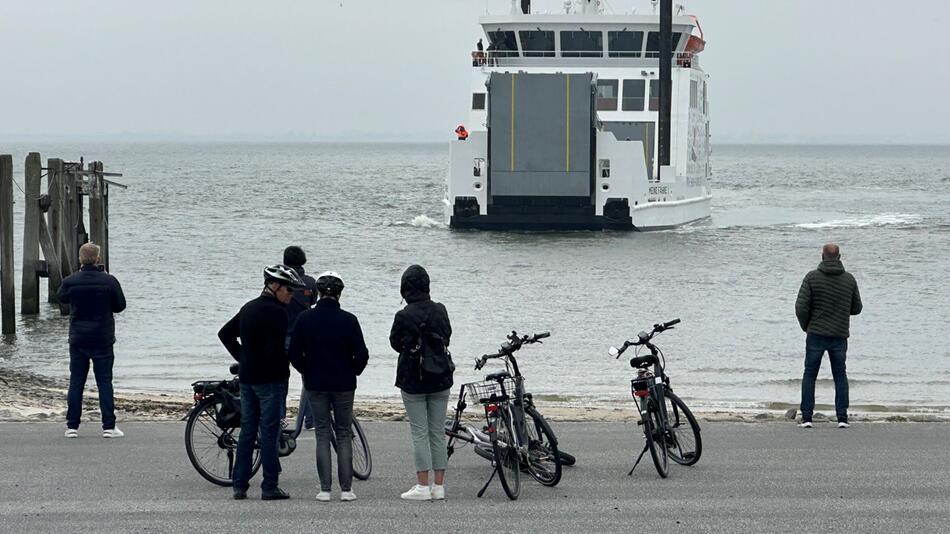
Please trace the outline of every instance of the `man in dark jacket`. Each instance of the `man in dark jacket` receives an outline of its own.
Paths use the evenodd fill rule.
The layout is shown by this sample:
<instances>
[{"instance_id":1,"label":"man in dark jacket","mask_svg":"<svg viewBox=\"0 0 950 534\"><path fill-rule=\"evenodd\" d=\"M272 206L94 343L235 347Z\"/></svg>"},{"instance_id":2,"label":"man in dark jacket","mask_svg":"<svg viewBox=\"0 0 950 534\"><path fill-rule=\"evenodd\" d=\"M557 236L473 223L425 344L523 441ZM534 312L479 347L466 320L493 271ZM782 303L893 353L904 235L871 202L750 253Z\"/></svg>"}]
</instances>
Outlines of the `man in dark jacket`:
<instances>
[{"instance_id":1,"label":"man in dark jacket","mask_svg":"<svg viewBox=\"0 0 950 534\"><path fill-rule=\"evenodd\" d=\"M300 246L288 246L283 253L283 263L294 270L306 287L294 292L293 298L287 306L288 324L288 344L297 318L299 314L313 307L318 298L318 292L316 286L316 279L306 274L304 267L307 261L306 254ZM308 402L303 402L304 423L305 429L313 429L312 411ZM280 418L284 420L286 416L286 390Z\"/></svg>"},{"instance_id":2,"label":"man in dark jacket","mask_svg":"<svg viewBox=\"0 0 950 534\"><path fill-rule=\"evenodd\" d=\"M803 280L796 302L796 314L802 330L806 332L806 345L805 368L802 383L802 394L801 407L802 417L801 428L811 428L814 407L815 385L823 353L828 352L836 390L835 405L839 428L848 428L849 389L846 373L846 359L851 315L858 315L862 310L862 304L856 280L851 274L846 272L840 259L839 246L827 243L822 249L822 260L817 269L808 273Z\"/></svg>"},{"instance_id":3,"label":"man in dark jacket","mask_svg":"<svg viewBox=\"0 0 950 534\"><path fill-rule=\"evenodd\" d=\"M69 334L70 360L70 379L67 397L67 438L77 438L81 416L83 392L91 360L99 394L99 400L104 438L117 438L125 435L116 426L112 379L114 359L115 326L113 314L121 312L126 308L126 301L121 287L116 278L100 269L100 247L92 243L85 243L79 250L81 269L64 279L58 293L59 302L71 305L71 318Z\"/></svg>"},{"instance_id":4,"label":"man in dark jacket","mask_svg":"<svg viewBox=\"0 0 950 534\"><path fill-rule=\"evenodd\" d=\"M273 265L264 268L264 289L259 297L246 303L237 314L222 327L218 336L234 359L239 362L241 409L241 427L233 473L233 497L238 500L245 499L251 473L251 461L254 444L260 433L260 451L263 471L262 500L279 500L290 498L278 485L279 468L277 446L281 409L280 393L286 394L286 384L289 377L289 365L285 350L287 327L286 305L290 302L295 288L304 286L293 270L283 265Z\"/></svg>"},{"instance_id":5,"label":"man in dark jacket","mask_svg":"<svg viewBox=\"0 0 950 534\"><path fill-rule=\"evenodd\" d=\"M400 388L409 421L413 447L417 484L400 496L407 500L440 500L445 498L444 477L447 464L444 423L454 368L448 350L452 330L445 306L430 299L430 278L425 269L418 265L411 265L402 275L399 292L408 304L395 315L390 336L391 347L399 353L395 386ZM424 367L433 368L433 364L440 372L427 372ZM423 366L423 357L432 359L428 366ZM429 485L429 471L433 472L433 485Z\"/></svg>"},{"instance_id":6,"label":"man in dark jacket","mask_svg":"<svg viewBox=\"0 0 950 534\"><path fill-rule=\"evenodd\" d=\"M332 408L336 436L338 471L342 502L357 499L351 488L352 478L352 444L351 427L353 404L358 375L362 373L368 363L368 353L358 319L352 314L341 309L339 301L344 285L339 274L329 271L317 278L316 284L320 297L315 307L299 315L291 340L288 356L292 364L301 374L310 405L313 411L317 444L316 460L321 489L315 498L319 501L329 501L332 482L330 448L330 413Z\"/></svg>"}]
</instances>

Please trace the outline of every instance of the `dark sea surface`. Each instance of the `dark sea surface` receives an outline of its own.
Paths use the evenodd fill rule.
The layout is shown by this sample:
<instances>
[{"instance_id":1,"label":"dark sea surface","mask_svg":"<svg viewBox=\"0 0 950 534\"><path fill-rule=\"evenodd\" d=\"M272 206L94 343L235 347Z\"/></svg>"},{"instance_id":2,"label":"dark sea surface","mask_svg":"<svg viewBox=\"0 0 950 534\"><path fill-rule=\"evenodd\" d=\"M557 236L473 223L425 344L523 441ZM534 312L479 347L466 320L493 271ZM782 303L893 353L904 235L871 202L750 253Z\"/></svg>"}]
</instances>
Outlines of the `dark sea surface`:
<instances>
[{"instance_id":1,"label":"dark sea surface","mask_svg":"<svg viewBox=\"0 0 950 534\"><path fill-rule=\"evenodd\" d=\"M681 317L682 325L658 338L675 390L697 408L778 408L798 404L805 338L794 317L794 302L803 275L818 265L822 243L839 242L846 268L858 278L865 311L853 319L848 362L853 410L950 411L950 147L716 146L713 159L713 213L711 219L672 231L649 233L502 233L450 230L444 225L442 196L449 152L446 145L0 143L0 153L15 154L15 179L22 184L22 164L28 150L40 151L42 156L105 161L107 171L122 172L129 190L113 189L111 201L112 271L122 283L130 306L117 319L116 386L187 393L192 380L225 377L230 358L217 339L217 329L260 290L262 266L280 261L283 247L298 243L309 253L308 272L339 271L347 284L341 304L360 318L371 356L357 393L370 397L392 397L396 356L387 343L393 314L400 308L399 277L407 265L418 262L430 271L433 297L447 305L453 325L452 350L458 367L457 382L479 378L471 364L474 357L495 350L507 332L552 332L550 340L517 353L530 391L567 402L628 403L630 366L609 357L606 350L658 322ZM18 318L17 338L0 345L0 364L58 376L68 375L67 321L45 303L38 317ZM818 403L833 401L833 384L826 359L819 378ZM17 189L17 254L22 240L22 196Z\"/></svg>"}]
</instances>

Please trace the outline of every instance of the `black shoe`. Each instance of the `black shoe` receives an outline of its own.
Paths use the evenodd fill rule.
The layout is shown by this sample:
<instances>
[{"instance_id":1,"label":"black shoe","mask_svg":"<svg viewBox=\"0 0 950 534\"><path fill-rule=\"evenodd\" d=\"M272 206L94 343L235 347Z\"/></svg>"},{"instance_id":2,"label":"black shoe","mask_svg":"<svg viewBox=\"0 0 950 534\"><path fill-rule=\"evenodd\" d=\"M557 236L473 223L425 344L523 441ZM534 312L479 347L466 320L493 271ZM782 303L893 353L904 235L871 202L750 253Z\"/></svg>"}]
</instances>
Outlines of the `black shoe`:
<instances>
[{"instance_id":1,"label":"black shoe","mask_svg":"<svg viewBox=\"0 0 950 534\"><path fill-rule=\"evenodd\" d=\"M269 491L262 492L262 500L282 500L289 499L290 495L278 487L273 490Z\"/></svg>"},{"instance_id":2,"label":"black shoe","mask_svg":"<svg viewBox=\"0 0 950 534\"><path fill-rule=\"evenodd\" d=\"M246 499L247 496L246 491L234 490L233 495L233 499L236 500L242 500Z\"/></svg>"}]
</instances>

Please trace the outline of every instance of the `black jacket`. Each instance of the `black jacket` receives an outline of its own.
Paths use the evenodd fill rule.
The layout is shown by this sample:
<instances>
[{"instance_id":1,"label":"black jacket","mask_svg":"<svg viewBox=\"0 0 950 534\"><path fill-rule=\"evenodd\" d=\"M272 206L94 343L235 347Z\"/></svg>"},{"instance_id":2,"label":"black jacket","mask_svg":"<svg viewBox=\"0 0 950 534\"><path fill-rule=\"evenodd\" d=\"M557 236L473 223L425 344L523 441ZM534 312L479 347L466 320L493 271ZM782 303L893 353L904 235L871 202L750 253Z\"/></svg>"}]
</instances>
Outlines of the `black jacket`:
<instances>
[{"instance_id":1,"label":"black jacket","mask_svg":"<svg viewBox=\"0 0 950 534\"><path fill-rule=\"evenodd\" d=\"M453 386L453 378L451 374L442 376L432 381L423 381L420 377L417 358L410 357L409 351L416 346L420 337L420 326L425 322L429 330L443 337L448 344L452 331L447 311L444 305L431 300L429 293L429 277L425 270L416 264L406 270L402 277L400 291L407 304L403 309L396 313L390 335L390 343L393 349L399 353L395 385L407 393L412 394L432 393L445 390Z\"/></svg>"},{"instance_id":2,"label":"black jacket","mask_svg":"<svg viewBox=\"0 0 950 534\"><path fill-rule=\"evenodd\" d=\"M796 315L802 329L808 333L841 338L849 338L850 316L860 314L863 307L856 280L851 274L846 272L840 260L823 260L817 269L808 273L803 280L796 302Z\"/></svg>"},{"instance_id":3,"label":"black jacket","mask_svg":"<svg viewBox=\"0 0 950 534\"><path fill-rule=\"evenodd\" d=\"M79 271L65 278L58 292L59 302L71 305L71 318L69 334L69 343L80 347L99 348L111 347L115 341L114 313L118 313L126 309L126 301L121 287L116 278L92 265L83 265Z\"/></svg>"},{"instance_id":4,"label":"black jacket","mask_svg":"<svg viewBox=\"0 0 950 534\"><path fill-rule=\"evenodd\" d=\"M291 302L287 304L286 309L288 317L289 329L292 330L295 322L300 313L309 309L316 303L318 296L316 285L316 280L312 277L306 274L304 269L301 265L300 267L292 267L307 287L295 290Z\"/></svg>"},{"instance_id":5,"label":"black jacket","mask_svg":"<svg viewBox=\"0 0 950 534\"><path fill-rule=\"evenodd\" d=\"M329 391L333 392L352 391L356 389L357 381L356 377L362 373L368 363L368 353L358 319L352 314L341 309L339 301L332 298L323 298L318 301L315 307L300 314L291 337L288 355L292 364L302 375L304 386L308 391Z\"/></svg>"},{"instance_id":6,"label":"black jacket","mask_svg":"<svg viewBox=\"0 0 950 534\"><path fill-rule=\"evenodd\" d=\"M289 365L285 350L287 330L287 316L286 307L271 295L266 293L246 303L237 314L222 327L218 334L219 338L232 356L240 365L239 376L241 383L252 384L265 384L289 380Z\"/></svg>"}]
</instances>

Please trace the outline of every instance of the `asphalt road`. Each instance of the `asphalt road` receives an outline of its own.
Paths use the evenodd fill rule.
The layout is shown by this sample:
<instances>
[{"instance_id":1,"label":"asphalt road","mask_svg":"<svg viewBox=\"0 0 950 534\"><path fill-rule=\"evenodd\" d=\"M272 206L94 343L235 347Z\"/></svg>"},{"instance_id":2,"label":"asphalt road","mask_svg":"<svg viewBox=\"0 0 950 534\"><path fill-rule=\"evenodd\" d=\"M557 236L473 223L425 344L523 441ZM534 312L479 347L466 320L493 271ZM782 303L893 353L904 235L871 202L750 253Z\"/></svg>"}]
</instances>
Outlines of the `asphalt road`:
<instances>
[{"instance_id":1,"label":"asphalt road","mask_svg":"<svg viewBox=\"0 0 950 534\"><path fill-rule=\"evenodd\" d=\"M520 500L509 502L496 480L481 500L475 494L490 472L490 465L464 448L451 459L446 502L403 502L398 496L414 482L407 423L364 423L373 450L374 468L370 481L353 483L359 501L319 503L314 500L317 487L312 433L302 437L296 452L284 460L281 486L293 496L288 502L260 501L256 477L247 501L232 501L230 489L210 485L193 470L183 450L183 423L132 423L122 426L128 437L113 441L101 439L94 424L84 425L80 439L65 440L60 424L1 423L0 428L0 532L297 532L784 532L947 532L950 528L950 424L858 424L844 431L825 423L808 432L790 424L705 423L703 431L704 452L700 463L690 468L671 465L670 479L659 479L648 455L631 477L626 474L643 441L631 427L618 423L556 423L562 447L578 456L578 466L567 469L557 488L546 488L523 478Z\"/></svg>"}]
</instances>

